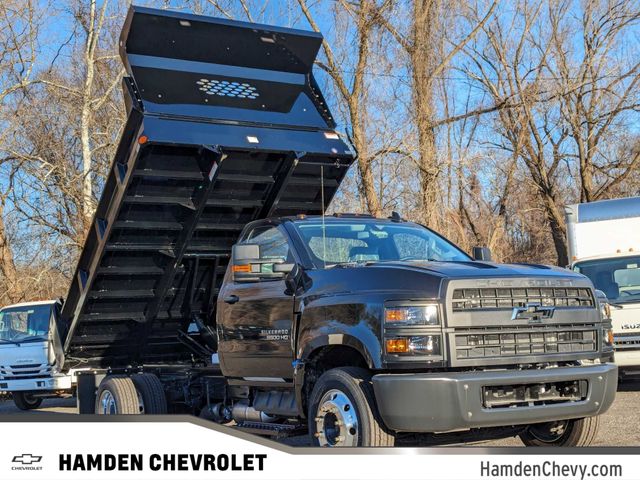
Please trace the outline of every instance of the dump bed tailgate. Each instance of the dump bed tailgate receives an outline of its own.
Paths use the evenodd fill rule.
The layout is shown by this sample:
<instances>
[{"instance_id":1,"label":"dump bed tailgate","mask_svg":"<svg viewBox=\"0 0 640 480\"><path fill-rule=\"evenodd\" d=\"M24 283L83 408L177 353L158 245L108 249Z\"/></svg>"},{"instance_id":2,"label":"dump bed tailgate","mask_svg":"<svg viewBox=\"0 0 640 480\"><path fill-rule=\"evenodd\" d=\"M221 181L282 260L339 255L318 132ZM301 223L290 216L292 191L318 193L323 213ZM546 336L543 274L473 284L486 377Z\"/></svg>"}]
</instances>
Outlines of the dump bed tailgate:
<instances>
[{"instance_id":1,"label":"dump bed tailgate","mask_svg":"<svg viewBox=\"0 0 640 480\"><path fill-rule=\"evenodd\" d=\"M350 148L333 132L334 122L310 70L323 39L314 33L135 7L130 8L121 38L121 56L129 74L123 81L128 119L62 312L70 330L65 343L66 369L79 364L105 368L189 362L208 353L194 318L212 327L216 298L232 246L246 222L270 216L321 213L323 184L325 202L330 202L354 158Z\"/></svg>"}]
</instances>

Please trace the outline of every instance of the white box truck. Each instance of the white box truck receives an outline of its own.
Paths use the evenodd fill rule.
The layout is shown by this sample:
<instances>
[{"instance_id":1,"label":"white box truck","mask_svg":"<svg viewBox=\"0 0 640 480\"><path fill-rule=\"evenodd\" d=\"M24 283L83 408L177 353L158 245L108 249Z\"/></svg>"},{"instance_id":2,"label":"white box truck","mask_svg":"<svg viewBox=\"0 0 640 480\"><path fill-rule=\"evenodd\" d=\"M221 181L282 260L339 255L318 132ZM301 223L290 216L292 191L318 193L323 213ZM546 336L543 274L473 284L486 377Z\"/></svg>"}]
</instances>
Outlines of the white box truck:
<instances>
[{"instance_id":1,"label":"white box truck","mask_svg":"<svg viewBox=\"0 0 640 480\"><path fill-rule=\"evenodd\" d=\"M9 305L0 309L0 393L10 393L17 407L23 410L35 409L40 406L44 398L53 397L67 397L72 395L75 388L75 372L61 373L62 358L62 342L66 331L59 321L62 302L54 300Z\"/></svg>"},{"instance_id":2,"label":"white box truck","mask_svg":"<svg viewBox=\"0 0 640 480\"><path fill-rule=\"evenodd\" d=\"M572 269L589 277L597 289L605 293L610 303L615 345L615 359L622 373L640 373L640 196L572 205L566 207L567 230L569 251Z\"/></svg>"}]
</instances>

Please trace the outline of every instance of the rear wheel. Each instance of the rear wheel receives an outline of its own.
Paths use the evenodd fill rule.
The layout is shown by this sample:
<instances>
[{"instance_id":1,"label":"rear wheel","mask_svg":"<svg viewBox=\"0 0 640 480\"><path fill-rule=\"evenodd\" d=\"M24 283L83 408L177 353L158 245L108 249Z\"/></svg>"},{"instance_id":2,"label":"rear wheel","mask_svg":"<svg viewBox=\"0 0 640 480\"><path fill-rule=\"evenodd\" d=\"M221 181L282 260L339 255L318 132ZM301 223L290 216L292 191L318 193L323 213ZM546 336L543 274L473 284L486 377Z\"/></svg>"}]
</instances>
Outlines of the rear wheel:
<instances>
[{"instance_id":1,"label":"rear wheel","mask_svg":"<svg viewBox=\"0 0 640 480\"><path fill-rule=\"evenodd\" d=\"M26 392L13 392L12 397L15 404L18 408L22 410L27 410L36 409L42 404L43 398L35 397L32 393Z\"/></svg>"},{"instance_id":2,"label":"rear wheel","mask_svg":"<svg viewBox=\"0 0 640 480\"><path fill-rule=\"evenodd\" d=\"M312 443L317 446L338 447L379 446L393 446L395 442L395 436L384 427L377 411L371 379L371 375L366 369L351 367L331 369L324 373L316 383L310 396L308 417L309 427Z\"/></svg>"},{"instance_id":3,"label":"rear wheel","mask_svg":"<svg viewBox=\"0 0 640 480\"><path fill-rule=\"evenodd\" d=\"M599 417L596 416L587 418L571 420L567 420L530 425L520 436L521 441L527 446L549 446L572 447L581 447L591 445L595 439L599 423Z\"/></svg>"},{"instance_id":4,"label":"rear wheel","mask_svg":"<svg viewBox=\"0 0 640 480\"><path fill-rule=\"evenodd\" d=\"M167 414L168 410L166 397L163 386L159 379L156 375L148 373L134 375L130 377L133 382L138 393L142 400L143 411L140 413L149 414Z\"/></svg>"},{"instance_id":5,"label":"rear wheel","mask_svg":"<svg viewBox=\"0 0 640 480\"><path fill-rule=\"evenodd\" d=\"M122 377L108 376L101 382L96 396L95 413L105 415L112 414L139 414L143 412L143 402L137 391L133 382L130 377Z\"/></svg>"}]
</instances>

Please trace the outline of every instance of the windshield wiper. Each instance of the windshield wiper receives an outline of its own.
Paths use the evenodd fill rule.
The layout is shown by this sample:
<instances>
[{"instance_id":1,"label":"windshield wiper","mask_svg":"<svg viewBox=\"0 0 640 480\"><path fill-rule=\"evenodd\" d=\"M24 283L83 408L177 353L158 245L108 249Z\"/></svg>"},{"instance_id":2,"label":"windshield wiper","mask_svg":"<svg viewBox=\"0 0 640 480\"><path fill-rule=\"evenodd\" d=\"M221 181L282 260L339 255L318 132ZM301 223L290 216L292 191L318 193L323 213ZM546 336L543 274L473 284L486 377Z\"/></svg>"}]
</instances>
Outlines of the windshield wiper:
<instances>
[{"instance_id":1,"label":"windshield wiper","mask_svg":"<svg viewBox=\"0 0 640 480\"><path fill-rule=\"evenodd\" d=\"M38 336L34 337L28 337L24 339L16 340L13 341L16 343L26 343L39 341L43 341L47 340L47 338L42 336Z\"/></svg>"},{"instance_id":2,"label":"windshield wiper","mask_svg":"<svg viewBox=\"0 0 640 480\"><path fill-rule=\"evenodd\" d=\"M0 339L0 343L17 344L28 343L38 341L43 341L47 340L47 338L42 336L39 336L35 337L27 337L23 339Z\"/></svg>"}]
</instances>

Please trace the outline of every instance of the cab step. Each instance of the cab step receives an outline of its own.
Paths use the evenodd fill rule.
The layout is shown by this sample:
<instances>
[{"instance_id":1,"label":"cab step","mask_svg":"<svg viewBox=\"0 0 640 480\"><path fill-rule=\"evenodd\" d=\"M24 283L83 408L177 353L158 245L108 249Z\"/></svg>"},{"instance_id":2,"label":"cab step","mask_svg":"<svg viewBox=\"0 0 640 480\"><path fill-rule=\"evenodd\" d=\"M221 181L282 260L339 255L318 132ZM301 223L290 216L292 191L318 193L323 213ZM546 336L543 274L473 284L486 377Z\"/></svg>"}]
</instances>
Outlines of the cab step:
<instances>
[{"instance_id":1,"label":"cab step","mask_svg":"<svg viewBox=\"0 0 640 480\"><path fill-rule=\"evenodd\" d=\"M275 439L279 439L306 434L308 430L306 425L298 424L289 424L267 423L253 422L245 421L237 424L234 428L244 432L256 435L273 437Z\"/></svg>"}]
</instances>

